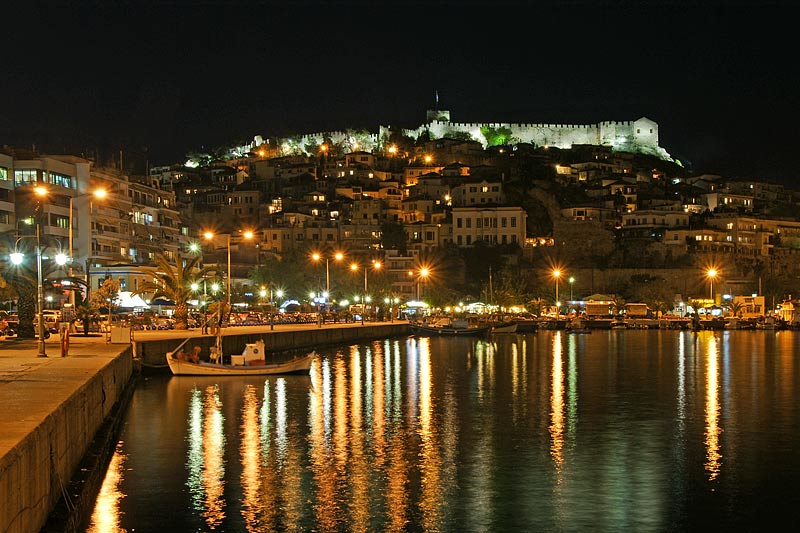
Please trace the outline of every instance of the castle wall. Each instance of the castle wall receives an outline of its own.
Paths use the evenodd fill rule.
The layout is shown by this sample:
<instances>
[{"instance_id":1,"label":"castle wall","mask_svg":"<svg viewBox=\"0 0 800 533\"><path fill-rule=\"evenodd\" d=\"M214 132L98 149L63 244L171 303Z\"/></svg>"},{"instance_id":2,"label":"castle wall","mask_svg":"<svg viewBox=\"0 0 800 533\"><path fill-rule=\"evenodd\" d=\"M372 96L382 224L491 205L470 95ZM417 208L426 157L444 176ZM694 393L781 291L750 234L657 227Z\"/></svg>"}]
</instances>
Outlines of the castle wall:
<instances>
[{"instance_id":1,"label":"castle wall","mask_svg":"<svg viewBox=\"0 0 800 533\"><path fill-rule=\"evenodd\" d=\"M482 127L510 129L512 137L520 141L540 146L551 146L566 149L570 148L575 144L582 144L610 146L619 151L652 153L665 159L671 160L667 152L658 146L658 124L644 117L634 121L606 121L589 125L534 123L459 123L439 120L435 120L411 130L403 130L403 134L415 138L428 129L436 138L445 137L454 133L466 133L486 146L486 141L481 131Z\"/></svg>"},{"instance_id":2,"label":"castle wall","mask_svg":"<svg viewBox=\"0 0 800 533\"><path fill-rule=\"evenodd\" d=\"M481 132L482 127L510 129L512 141L528 143L538 146L549 146L568 149L577 144L609 146L617 151L646 153L671 161L669 154L659 146L658 123L644 117L634 121L606 121L595 124L504 123L461 123L449 121L449 111L438 111L435 119L414 129L403 129L401 134L414 138L418 137L424 132L429 130L436 139L451 136L455 133L466 133L486 147L486 140ZM300 150L309 145L320 145L326 137L335 143L350 143L359 142L359 150L374 151L381 148L381 144L391 134L391 127L380 126L377 133L371 133L358 139L348 132L339 131L308 133L300 136Z\"/></svg>"}]
</instances>

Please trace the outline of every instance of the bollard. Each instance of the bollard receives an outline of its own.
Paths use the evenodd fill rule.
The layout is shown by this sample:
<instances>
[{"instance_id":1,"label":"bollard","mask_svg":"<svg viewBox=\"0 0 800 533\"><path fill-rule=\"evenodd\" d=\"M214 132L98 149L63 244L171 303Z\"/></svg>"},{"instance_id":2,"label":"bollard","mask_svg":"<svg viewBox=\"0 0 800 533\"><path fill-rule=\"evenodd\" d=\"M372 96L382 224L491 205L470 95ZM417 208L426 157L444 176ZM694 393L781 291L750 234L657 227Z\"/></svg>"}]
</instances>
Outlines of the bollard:
<instances>
[{"instance_id":1,"label":"bollard","mask_svg":"<svg viewBox=\"0 0 800 533\"><path fill-rule=\"evenodd\" d=\"M61 356L65 358L68 354L69 348L69 330L68 326L62 324L60 329L61 339Z\"/></svg>"}]
</instances>

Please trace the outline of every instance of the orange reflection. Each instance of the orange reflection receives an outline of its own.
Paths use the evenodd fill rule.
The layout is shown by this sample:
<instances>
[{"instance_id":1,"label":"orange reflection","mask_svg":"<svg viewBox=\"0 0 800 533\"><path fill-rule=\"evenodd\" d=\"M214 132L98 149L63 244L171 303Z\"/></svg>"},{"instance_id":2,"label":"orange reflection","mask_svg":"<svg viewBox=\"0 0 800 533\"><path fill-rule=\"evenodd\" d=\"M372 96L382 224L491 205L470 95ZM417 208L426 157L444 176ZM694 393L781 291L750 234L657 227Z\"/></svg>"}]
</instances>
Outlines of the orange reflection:
<instances>
[{"instance_id":1,"label":"orange reflection","mask_svg":"<svg viewBox=\"0 0 800 533\"><path fill-rule=\"evenodd\" d=\"M214 386L206 389L203 405L203 462L202 481L205 494L203 515L209 527L213 529L221 523L225 516L225 502L223 498L225 482L224 453L225 438L223 424L224 418L221 412L221 404L218 387Z\"/></svg>"},{"instance_id":2,"label":"orange reflection","mask_svg":"<svg viewBox=\"0 0 800 533\"><path fill-rule=\"evenodd\" d=\"M409 490L408 492L410 466L406 454L406 443L402 434L395 434L390 441L388 468L386 473L387 483L386 495L387 517L388 521L385 526L387 532L404 532L409 522Z\"/></svg>"},{"instance_id":3,"label":"orange reflection","mask_svg":"<svg viewBox=\"0 0 800 533\"><path fill-rule=\"evenodd\" d=\"M722 430L719 425L720 408L719 401L719 374L718 361L719 351L716 338L712 335L709 339L707 348L706 397L705 415L706 421L706 458L705 469L708 473L711 482L719 475L721 467L720 436Z\"/></svg>"},{"instance_id":4,"label":"orange reflection","mask_svg":"<svg viewBox=\"0 0 800 533\"><path fill-rule=\"evenodd\" d=\"M551 445L550 452L556 467L556 471L560 471L563 465L564 427L564 384L562 348L562 340L560 331L556 331L553 336L553 341L552 351L553 357L551 387L551 422L549 429L551 440Z\"/></svg>"},{"instance_id":5,"label":"orange reflection","mask_svg":"<svg viewBox=\"0 0 800 533\"><path fill-rule=\"evenodd\" d=\"M351 497L351 530L355 532L364 532L369 530L370 522L369 504L370 474L370 468L365 458L364 450L366 445L363 426L363 406L362 377L370 382L369 376L370 356L368 349L364 359L368 369L362 372L362 359L359 350L355 349L351 352L350 401L350 419L351 423L350 446L351 457L350 462L351 468L350 483L352 492Z\"/></svg>"},{"instance_id":6,"label":"orange reflection","mask_svg":"<svg viewBox=\"0 0 800 533\"><path fill-rule=\"evenodd\" d=\"M331 479L327 476L329 456L328 442L326 438L326 407L329 403L330 385L330 373L329 364L326 359L320 367L311 369L312 382L319 384L310 390L309 413L310 433L309 437L310 445L309 451L310 455L311 469L314 475L314 482L316 486L314 507L317 519L327 514L323 508L331 499L335 498L335 487L330 483ZM334 524L328 524L327 529L320 523L320 529L324 530L332 528Z\"/></svg>"},{"instance_id":7,"label":"orange reflection","mask_svg":"<svg viewBox=\"0 0 800 533\"><path fill-rule=\"evenodd\" d=\"M439 531L441 527L441 515L444 503L441 477L441 461L437 439L436 427L433 421L431 358L429 346L423 346L420 351L419 364L419 423L420 449L421 499L420 506L423 530L428 531Z\"/></svg>"},{"instance_id":8,"label":"orange reflection","mask_svg":"<svg viewBox=\"0 0 800 533\"><path fill-rule=\"evenodd\" d=\"M240 449L242 468L241 481L243 494L242 513L248 531L253 531L263 520L263 506L260 496L260 467L261 445L258 424L258 401L254 386L248 385L245 390L241 412L242 422L240 432L241 440Z\"/></svg>"},{"instance_id":9,"label":"orange reflection","mask_svg":"<svg viewBox=\"0 0 800 533\"><path fill-rule=\"evenodd\" d=\"M96 500L94 510L90 520L90 525L86 532L91 533L111 532L124 533L127 531L120 527L120 511L119 507L120 501L126 496L120 490L120 484L123 478L124 466L127 456L121 453L122 443L117 444L116 450L110 462L102 485Z\"/></svg>"}]
</instances>

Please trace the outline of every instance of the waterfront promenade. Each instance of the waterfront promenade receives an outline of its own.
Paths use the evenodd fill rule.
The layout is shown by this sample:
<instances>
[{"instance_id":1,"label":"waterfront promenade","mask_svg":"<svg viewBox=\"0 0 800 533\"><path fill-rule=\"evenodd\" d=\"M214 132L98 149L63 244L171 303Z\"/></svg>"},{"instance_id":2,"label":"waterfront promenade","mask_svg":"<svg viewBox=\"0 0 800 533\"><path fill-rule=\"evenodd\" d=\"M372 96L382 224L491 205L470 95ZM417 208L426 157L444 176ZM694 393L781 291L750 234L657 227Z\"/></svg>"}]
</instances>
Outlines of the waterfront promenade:
<instances>
[{"instance_id":1,"label":"waterfront promenade","mask_svg":"<svg viewBox=\"0 0 800 533\"><path fill-rule=\"evenodd\" d=\"M38 357L38 340L0 339L0 465L0 532L25 532L38 531L44 526L49 515L63 495L98 430L109 417L132 376L131 344L110 344L102 337L71 338L69 357L61 357L60 337L54 335L46 341L47 357Z\"/></svg>"}]
</instances>

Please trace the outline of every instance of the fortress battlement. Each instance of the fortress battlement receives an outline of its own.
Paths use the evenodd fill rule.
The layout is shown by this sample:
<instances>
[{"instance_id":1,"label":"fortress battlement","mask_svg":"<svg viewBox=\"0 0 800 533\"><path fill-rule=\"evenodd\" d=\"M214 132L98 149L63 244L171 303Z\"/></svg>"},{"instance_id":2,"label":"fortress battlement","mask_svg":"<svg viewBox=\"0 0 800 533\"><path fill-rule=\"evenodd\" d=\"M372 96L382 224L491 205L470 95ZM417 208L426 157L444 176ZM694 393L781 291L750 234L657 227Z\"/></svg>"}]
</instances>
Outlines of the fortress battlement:
<instances>
[{"instance_id":1,"label":"fortress battlement","mask_svg":"<svg viewBox=\"0 0 800 533\"><path fill-rule=\"evenodd\" d=\"M650 154L665 160L673 161L667 151L659 146L658 124L644 116L636 120L618 121L604 121L593 124L515 123L500 122L450 122L450 112L446 110L428 110L428 121L413 129L402 129L400 133L415 139L424 134L429 134L434 138L458 137L463 139L464 133L487 148L489 142L485 130L505 130L509 144L526 143L536 146L568 149L575 145L588 145L607 146L616 151ZM356 132L350 130L307 133L293 139L292 145L286 144L281 150L288 152L306 152L308 146L320 145L327 140L331 142L351 145L353 150L375 151L383 149L385 141L394 130L388 126L379 126L378 133Z\"/></svg>"}]
</instances>

